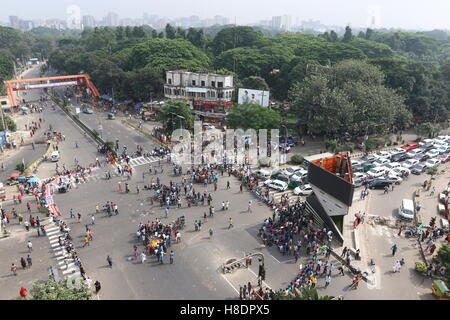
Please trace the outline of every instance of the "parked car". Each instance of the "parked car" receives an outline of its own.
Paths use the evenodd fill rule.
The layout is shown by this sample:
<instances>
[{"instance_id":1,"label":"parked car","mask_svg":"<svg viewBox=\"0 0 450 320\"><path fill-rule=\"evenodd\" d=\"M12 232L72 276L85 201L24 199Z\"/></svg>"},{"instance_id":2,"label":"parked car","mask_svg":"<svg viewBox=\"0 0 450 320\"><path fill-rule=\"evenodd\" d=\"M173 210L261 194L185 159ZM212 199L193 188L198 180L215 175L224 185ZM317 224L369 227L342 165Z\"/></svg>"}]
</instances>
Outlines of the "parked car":
<instances>
[{"instance_id":1,"label":"parked car","mask_svg":"<svg viewBox=\"0 0 450 320\"><path fill-rule=\"evenodd\" d=\"M296 171L302 169L301 167L295 166L296 167L292 167L286 168L281 170L281 173L289 177L293 175Z\"/></svg>"},{"instance_id":2,"label":"parked car","mask_svg":"<svg viewBox=\"0 0 450 320\"><path fill-rule=\"evenodd\" d=\"M308 175L308 171L305 169L301 168L300 170L295 171L293 175L290 178L291 180L296 182L300 182Z\"/></svg>"},{"instance_id":3,"label":"parked car","mask_svg":"<svg viewBox=\"0 0 450 320\"><path fill-rule=\"evenodd\" d=\"M390 152L384 151L379 151L375 153L377 154L377 155L382 158L390 158L391 154L392 155Z\"/></svg>"},{"instance_id":4,"label":"parked car","mask_svg":"<svg viewBox=\"0 0 450 320\"><path fill-rule=\"evenodd\" d=\"M423 150L419 148L406 152L406 156L411 159L415 157L418 154L424 153L424 150Z\"/></svg>"},{"instance_id":5,"label":"parked car","mask_svg":"<svg viewBox=\"0 0 450 320\"><path fill-rule=\"evenodd\" d=\"M439 155L439 151L435 149L433 149L431 150L426 153L429 157L430 158L434 158L438 156Z\"/></svg>"},{"instance_id":6,"label":"parked car","mask_svg":"<svg viewBox=\"0 0 450 320\"><path fill-rule=\"evenodd\" d=\"M431 157L428 154L424 153L419 153L415 155L413 159L415 159L421 162L428 160Z\"/></svg>"},{"instance_id":7,"label":"parked car","mask_svg":"<svg viewBox=\"0 0 450 320\"><path fill-rule=\"evenodd\" d=\"M376 167L380 167L385 165L391 162L388 159L384 158L380 158L373 162L373 165Z\"/></svg>"},{"instance_id":8,"label":"parked car","mask_svg":"<svg viewBox=\"0 0 450 320\"><path fill-rule=\"evenodd\" d=\"M287 182L289 182L289 176L285 176L287 175L283 174L279 171L276 171L278 172L272 173L272 174L270 178L270 179L279 180Z\"/></svg>"},{"instance_id":9,"label":"parked car","mask_svg":"<svg viewBox=\"0 0 450 320\"><path fill-rule=\"evenodd\" d=\"M406 154L406 150L402 149L403 150L405 151L403 153L399 153L395 154L392 156L391 157L391 161L396 162L401 162L406 160L407 158Z\"/></svg>"},{"instance_id":10,"label":"parked car","mask_svg":"<svg viewBox=\"0 0 450 320\"><path fill-rule=\"evenodd\" d=\"M91 108L85 107L83 109L82 107L82 112L86 114L93 114L93 110Z\"/></svg>"},{"instance_id":11,"label":"parked car","mask_svg":"<svg viewBox=\"0 0 450 320\"><path fill-rule=\"evenodd\" d=\"M264 184L270 188L272 188L280 191L284 191L288 188L288 184L286 182L278 180L273 180L269 179L265 181Z\"/></svg>"},{"instance_id":12,"label":"parked car","mask_svg":"<svg viewBox=\"0 0 450 320\"><path fill-rule=\"evenodd\" d=\"M405 174L409 175L411 172L411 170L406 168L402 166L401 167L393 168L395 169L391 170L391 173L393 173L397 175L401 176Z\"/></svg>"},{"instance_id":13,"label":"parked car","mask_svg":"<svg viewBox=\"0 0 450 320\"><path fill-rule=\"evenodd\" d=\"M387 169L392 170L395 168L401 167L401 164L397 162L393 162L389 163L385 165L384 165Z\"/></svg>"},{"instance_id":14,"label":"parked car","mask_svg":"<svg viewBox=\"0 0 450 320\"><path fill-rule=\"evenodd\" d=\"M408 143L401 147L402 148L406 150L407 151L411 151L411 150L419 148L419 144L414 142L409 142L411 143Z\"/></svg>"},{"instance_id":15,"label":"parked car","mask_svg":"<svg viewBox=\"0 0 450 320\"><path fill-rule=\"evenodd\" d=\"M367 174L359 172L357 172L353 174L353 183L355 186L356 187L362 186L366 177L367 177Z\"/></svg>"},{"instance_id":16,"label":"parked car","mask_svg":"<svg viewBox=\"0 0 450 320\"><path fill-rule=\"evenodd\" d=\"M378 159L378 157L376 157L373 155L370 155L360 158L360 162L361 161L365 163L370 162L368 163L373 163L374 161Z\"/></svg>"},{"instance_id":17,"label":"parked car","mask_svg":"<svg viewBox=\"0 0 450 320\"><path fill-rule=\"evenodd\" d=\"M438 166L442 163L441 162L439 159L432 158L434 159L430 159L425 162L425 166L428 168L433 168Z\"/></svg>"},{"instance_id":18,"label":"parked car","mask_svg":"<svg viewBox=\"0 0 450 320\"><path fill-rule=\"evenodd\" d=\"M301 195L305 196L310 195L313 191L311 186L309 185L311 184L306 184L299 187L296 187L293 192L296 195Z\"/></svg>"},{"instance_id":19,"label":"parked car","mask_svg":"<svg viewBox=\"0 0 450 320\"><path fill-rule=\"evenodd\" d=\"M370 188L368 189L383 189L387 186L390 186L391 183L388 180L384 179L377 179L370 182L368 187Z\"/></svg>"},{"instance_id":20,"label":"parked car","mask_svg":"<svg viewBox=\"0 0 450 320\"><path fill-rule=\"evenodd\" d=\"M392 155L394 155L406 153L406 150L402 148L398 147L396 148L395 148L390 151Z\"/></svg>"},{"instance_id":21,"label":"parked car","mask_svg":"<svg viewBox=\"0 0 450 320\"><path fill-rule=\"evenodd\" d=\"M450 152L450 146L448 145L443 145L441 146L440 146L436 149L439 153L440 154L444 154Z\"/></svg>"},{"instance_id":22,"label":"parked car","mask_svg":"<svg viewBox=\"0 0 450 320\"><path fill-rule=\"evenodd\" d=\"M398 212L401 217L407 219L414 219L414 213L415 209L414 206L414 202L410 199L403 199L402 202Z\"/></svg>"},{"instance_id":23,"label":"parked car","mask_svg":"<svg viewBox=\"0 0 450 320\"><path fill-rule=\"evenodd\" d=\"M367 172L368 176L372 177L373 178L378 178L383 176L386 172L386 168L382 167L376 167L374 168L373 168Z\"/></svg>"},{"instance_id":24,"label":"parked car","mask_svg":"<svg viewBox=\"0 0 450 320\"><path fill-rule=\"evenodd\" d=\"M258 169L253 173L256 178L261 179L266 179L270 178L271 172L267 170L262 169Z\"/></svg>"},{"instance_id":25,"label":"parked car","mask_svg":"<svg viewBox=\"0 0 450 320\"><path fill-rule=\"evenodd\" d=\"M419 175L425 171L427 167L425 166L427 165L421 164L420 163L415 165L411 168L411 173L418 175Z\"/></svg>"},{"instance_id":26,"label":"parked car","mask_svg":"<svg viewBox=\"0 0 450 320\"><path fill-rule=\"evenodd\" d=\"M418 164L419 162L418 160L414 159L410 159L406 161L403 164L404 167L408 169L409 169L414 166Z\"/></svg>"},{"instance_id":27,"label":"parked car","mask_svg":"<svg viewBox=\"0 0 450 320\"><path fill-rule=\"evenodd\" d=\"M397 175L393 174L391 174L386 176L383 178L391 183L397 184L397 185L401 183L403 180L402 178Z\"/></svg>"},{"instance_id":28,"label":"parked car","mask_svg":"<svg viewBox=\"0 0 450 320\"><path fill-rule=\"evenodd\" d=\"M445 163L449 161L450 159L450 153L444 153L446 154L442 154L436 158L438 159L442 162L440 163Z\"/></svg>"}]
</instances>

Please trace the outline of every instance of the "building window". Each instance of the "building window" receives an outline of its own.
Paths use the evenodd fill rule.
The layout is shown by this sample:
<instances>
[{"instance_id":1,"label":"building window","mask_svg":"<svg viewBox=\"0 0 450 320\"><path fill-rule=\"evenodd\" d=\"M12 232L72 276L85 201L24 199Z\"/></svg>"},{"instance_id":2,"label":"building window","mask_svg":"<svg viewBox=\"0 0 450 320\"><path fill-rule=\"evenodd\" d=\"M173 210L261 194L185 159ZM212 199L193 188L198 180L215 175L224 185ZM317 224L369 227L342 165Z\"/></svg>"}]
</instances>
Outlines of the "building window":
<instances>
[{"instance_id":1,"label":"building window","mask_svg":"<svg viewBox=\"0 0 450 320\"><path fill-rule=\"evenodd\" d=\"M211 86L214 87L215 87L215 81L211 81Z\"/></svg>"},{"instance_id":2,"label":"building window","mask_svg":"<svg viewBox=\"0 0 450 320\"><path fill-rule=\"evenodd\" d=\"M196 81L194 80L192 80L192 85L195 86L196 85Z\"/></svg>"},{"instance_id":3,"label":"building window","mask_svg":"<svg viewBox=\"0 0 450 320\"><path fill-rule=\"evenodd\" d=\"M170 78L168 80L168 84L172 84L172 82Z\"/></svg>"},{"instance_id":4,"label":"building window","mask_svg":"<svg viewBox=\"0 0 450 320\"><path fill-rule=\"evenodd\" d=\"M201 81L201 86L204 87L205 85L205 81Z\"/></svg>"},{"instance_id":5,"label":"building window","mask_svg":"<svg viewBox=\"0 0 450 320\"><path fill-rule=\"evenodd\" d=\"M211 97L214 98L215 98L215 91L211 91Z\"/></svg>"},{"instance_id":6,"label":"building window","mask_svg":"<svg viewBox=\"0 0 450 320\"><path fill-rule=\"evenodd\" d=\"M205 98L206 96L206 94L205 93L201 93L201 97Z\"/></svg>"},{"instance_id":7,"label":"building window","mask_svg":"<svg viewBox=\"0 0 450 320\"><path fill-rule=\"evenodd\" d=\"M218 82L218 88L223 88L223 82Z\"/></svg>"},{"instance_id":8,"label":"building window","mask_svg":"<svg viewBox=\"0 0 450 320\"><path fill-rule=\"evenodd\" d=\"M224 96L222 92L217 94L219 95L216 97L220 98L224 98L222 97Z\"/></svg>"}]
</instances>

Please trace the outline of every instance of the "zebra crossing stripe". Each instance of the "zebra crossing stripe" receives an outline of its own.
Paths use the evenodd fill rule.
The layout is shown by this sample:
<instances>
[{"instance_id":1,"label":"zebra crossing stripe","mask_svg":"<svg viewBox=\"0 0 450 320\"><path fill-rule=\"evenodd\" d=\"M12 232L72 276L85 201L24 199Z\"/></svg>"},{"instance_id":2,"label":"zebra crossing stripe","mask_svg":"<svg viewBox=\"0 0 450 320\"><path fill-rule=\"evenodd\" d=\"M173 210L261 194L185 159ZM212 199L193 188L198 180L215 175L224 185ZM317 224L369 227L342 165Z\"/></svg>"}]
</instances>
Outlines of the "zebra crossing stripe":
<instances>
[{"instance_id":1,"label":"zebra crossing stripe","mask_svg":"<svg viewBox=\"0 0 450 320\"><path fill-rule=\"evenodd\" d=\"M58 234L54 234L56 235L49 236L49 238L50 240L58 237L62 235Z\"/></svg>"},{"instance_id":2,"label":"zebra crossing stripe","mask_svg":"<svg viewBox=\"0 0 450 320\"><path fill-rule=\"evenodd\" d=\"M59 256L61 257L56 257L57 260L61 260L67 258L68 256L68 255L62 252L63 255Z\"/></svg>"},{"instance_id":3,"label":"zebra crossing stripe","mask_svg":"<svg viewBox=\"0 0 450 320\"><path fill-rule=\"evenodd\" d=\"M62 265L60 268L61 270L66 269L68 269L76 265L74 264L76 263L70 263L66 266L67 265Z\"/></svg>"},{"instance_id":4,"label":"zebra crossing stripe","mask_svg":"<svg viewBox=\"0 0 450 320\"><path fill-rule=\"evenodd\" d=\"M62 272L63 275L70 273L74 273L76 272L76 268L70 268L72 269L68 269Z\"/></svg>"},{"instance_id":5,"label":"zebra crossing stripe","mask_svg":"<svg viewBox=\"0 0 450 320\"><path fill-rule=\"evenodd\" d=\"M47 234L48 233L55 230L59 230L59 227L53 227L46 230Z\"/></svg>"},{"instance_id":6,"label":"zebra crossing stripe","mask_svg":"<svg viewBox=\"0 0 450 320\"><path fill-rule=\"evenodd\" d=\"M58 262L59 265L61 265L65 263L65 261L62 261ZM69 262L74 262L74 259L67 259L68 262L71 263Z\"/></svg>"},{"instance_id":7,"label":"zebra crossing stripe","mask_svg":"<svg viewBox=\"0 0 450 320\"><path fill-rule=\"evenodd\" d=\"M59 239L55 238L53 239L51 239L50 242L52 244L59 241Z\"/></svg>"},{"instance_id":8,"label":"zebra crossing stripe","mask_svg":"<svg viewBox=\"0 0 450 320\"><path fill-rule=\"evenodd\" d=\"M54 230L56 231L48 232L47 231L47 236L55 235L56 234L60 234L60 231L58 230Z\"/></svg>"}]
</instances>

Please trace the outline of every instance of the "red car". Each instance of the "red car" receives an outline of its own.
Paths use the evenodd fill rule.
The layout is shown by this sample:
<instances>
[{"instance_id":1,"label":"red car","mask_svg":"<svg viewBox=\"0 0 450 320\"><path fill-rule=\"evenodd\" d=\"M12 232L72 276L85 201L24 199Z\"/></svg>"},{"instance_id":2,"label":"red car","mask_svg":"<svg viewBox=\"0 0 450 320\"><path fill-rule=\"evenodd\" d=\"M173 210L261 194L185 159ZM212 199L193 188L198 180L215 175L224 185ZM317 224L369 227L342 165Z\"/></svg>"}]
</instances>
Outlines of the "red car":
<instances>
[{"instance_id":1,"label":"red car","mask_svg":"<svg viewBox=\"0 0 450 320\"><path fill-rule=\"evenodd\" d=\"M440 163L445 163L449 161L450 159L450 153L448 153L440 155L436 158L442 162Z\"/></svg>"},{"instance_id":2,"label":"red car","mask_svg":"<svg viewBox=\"0 0 450 320\"><path fill-rule=\"evenodd\" d=\"M414 142L409 142L411 143L408 143L401 147L402 148L406 150L406 151L410 151L414 149L419 148L419 144Z\"/></svg>"}]
</instances>

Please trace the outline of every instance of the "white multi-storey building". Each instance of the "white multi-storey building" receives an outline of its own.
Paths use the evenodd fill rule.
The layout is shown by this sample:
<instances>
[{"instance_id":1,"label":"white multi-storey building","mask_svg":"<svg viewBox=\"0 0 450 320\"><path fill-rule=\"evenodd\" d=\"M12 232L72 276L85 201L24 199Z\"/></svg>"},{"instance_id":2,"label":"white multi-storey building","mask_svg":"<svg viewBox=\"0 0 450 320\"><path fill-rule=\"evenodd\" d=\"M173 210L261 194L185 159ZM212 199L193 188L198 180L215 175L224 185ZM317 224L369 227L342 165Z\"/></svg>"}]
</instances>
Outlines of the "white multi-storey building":
<instances>
[{"instance_id":1,"label":"white multi-storey building","mask_svg":"<svg viewBox=\"0 0 450 320\"><path fill-rule=\"evenodd\" d=\"M190 72L186 70L166 71L166 82L164 86L164 93L166 98L175 99L203 100L212 101L231 101L234 93L233 75L222 75L210 73L204 73Z\"/></svg>"}]
</instances>

